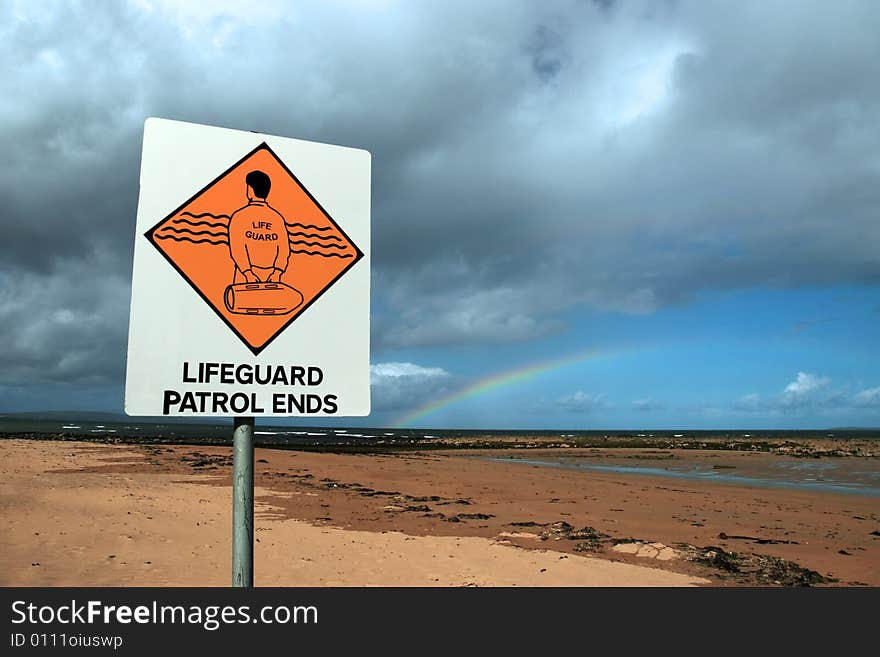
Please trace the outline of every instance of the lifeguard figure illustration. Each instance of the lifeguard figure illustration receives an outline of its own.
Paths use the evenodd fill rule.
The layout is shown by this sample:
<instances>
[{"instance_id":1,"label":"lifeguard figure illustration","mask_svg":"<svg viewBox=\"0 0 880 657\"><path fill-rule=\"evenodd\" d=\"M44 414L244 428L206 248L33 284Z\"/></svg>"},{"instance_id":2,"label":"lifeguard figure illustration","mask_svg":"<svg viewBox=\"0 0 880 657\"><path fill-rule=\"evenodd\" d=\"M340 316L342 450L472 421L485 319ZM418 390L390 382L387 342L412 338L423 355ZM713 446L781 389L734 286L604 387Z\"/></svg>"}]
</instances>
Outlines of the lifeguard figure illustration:
<instances>
[{"instance_id":1,"label":"lifeguard figure illustration","mask_svg":"<svg viewBox=\"0 0 880 657\"><path fill-rule=\"evenodd\" d=\"M301 304L303 299L300 292L280 281L288 267L291 251L286 223L283 216L269 205L267 199L271 189L271 180L267 174L258 169L247 174L245 179L248 204L232 214L229 223L228 235L230 255L234 264L233 284L226 288L224 299L227 310L235 313L265 315L285 314L291 312Z\"/></svg>"},{"instance_id":2,"label":"lifeguard figure illustration","mask_svg":"<svg viewBox=\"0 0 880 657\"><path fill-rule=\"evenodd\" d=\"M235 265L233 284L242 283L279 282L288 265L290 254L290 247L284 218L268 204L267 198L271 189L271 181L268 175L256 169L247 174L245 181L248 204L232 214L229 225L229 240L230 254Z\"/></svg>"}]
</instances>

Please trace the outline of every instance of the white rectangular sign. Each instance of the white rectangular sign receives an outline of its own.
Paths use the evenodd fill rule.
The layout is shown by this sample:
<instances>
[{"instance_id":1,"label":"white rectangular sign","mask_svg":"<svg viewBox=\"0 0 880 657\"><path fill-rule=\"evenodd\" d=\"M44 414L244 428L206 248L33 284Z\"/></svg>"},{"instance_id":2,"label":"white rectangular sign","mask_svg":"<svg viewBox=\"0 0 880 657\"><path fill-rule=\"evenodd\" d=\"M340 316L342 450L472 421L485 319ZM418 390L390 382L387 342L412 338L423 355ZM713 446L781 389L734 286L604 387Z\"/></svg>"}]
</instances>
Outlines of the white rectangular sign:
<instances>
[{"instance_id":1,"label":"white rectangular sign","mask_svg":"<svg viewBox=\"0 0 880 657\"><path fill-rule=\"evenodd\" d=\"M130 415L211 416L363 416L369 414L370 185L371 157L367 151L236 130L151 118L145 121L135 242L125 399L125 412Z\"/></svg>"}]
</instances>

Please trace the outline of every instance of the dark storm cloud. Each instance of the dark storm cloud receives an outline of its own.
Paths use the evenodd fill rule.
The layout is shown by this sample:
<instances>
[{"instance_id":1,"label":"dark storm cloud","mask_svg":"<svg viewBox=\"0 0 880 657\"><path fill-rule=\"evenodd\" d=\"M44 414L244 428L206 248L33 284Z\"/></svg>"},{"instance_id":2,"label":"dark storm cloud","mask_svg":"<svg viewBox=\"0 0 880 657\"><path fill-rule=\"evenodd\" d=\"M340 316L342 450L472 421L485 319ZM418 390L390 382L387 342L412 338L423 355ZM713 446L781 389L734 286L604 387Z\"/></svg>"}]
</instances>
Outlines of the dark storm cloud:
<instances>
[{"instance_id":1,"label":"dark storm cloud","mask_svg":"<svg viewBox=\"0 0 880 657\"><path fill-rule=\"evenodd\" d=\"M112 271L117 264L112 258L96 258L74 260L59 259L51 276L36 275L20 270L0 273L0 342L4 347L0 352L0 385L71 381L97 384L121 380L124 363L124 351L129 295L128 283Z\"/></svg>"},{"instance_id":2,"label":"dark storm cloud","mask_svg":"<svg viewBox=\"0 0 880 657\"><path fill-rule=\"evenodd\" d=\"M880 85L878 77L880 7L875 3L429 3L330 5L216 3L211 10L144 1L132 3L11 3L0 9L0 83L5 101L0 111L0 222L0 309L3 377L18 380L118 380L122 367L142 121L154 115L363 147L373 151L374 320L380 347L529 339L564 329L560 314L577 306L644 314L707 290L879 281L880 203Z\"/></svg>"}]
</instances>

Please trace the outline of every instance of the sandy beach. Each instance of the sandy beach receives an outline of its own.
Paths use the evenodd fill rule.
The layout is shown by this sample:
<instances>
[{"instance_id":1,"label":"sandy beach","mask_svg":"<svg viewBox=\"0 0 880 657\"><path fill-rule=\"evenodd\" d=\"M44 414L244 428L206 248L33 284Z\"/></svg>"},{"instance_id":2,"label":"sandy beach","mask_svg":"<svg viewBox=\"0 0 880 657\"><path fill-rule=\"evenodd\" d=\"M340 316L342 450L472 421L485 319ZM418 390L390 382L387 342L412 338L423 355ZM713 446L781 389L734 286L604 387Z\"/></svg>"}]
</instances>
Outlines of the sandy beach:
<instances>
[{"instance_id":1,"label":"sandy beach","mask_svg":"<svg viewBox=\"0 0 880 657\"><path fill-rule=\"evenodd\" d=\"M877 497L749 486L539 466L500 460L509 450L411 452L387 454L318 453L256 449L256 516L255 581L260 586L539 586L880 585L880 514ZM5 439L0 442L0 506L8 528L0 536L0 584L7 586L226 586L230 579L231 449L222 447L99 444L82 442ZM688 455L709 460L719 467L759 470L778 455L708 451ZM572 450L553 450L552 456L606 462L668 457L639 450ZM543 450L532 450L530 458L541 457Z\"/></svg>"}]
</instances>

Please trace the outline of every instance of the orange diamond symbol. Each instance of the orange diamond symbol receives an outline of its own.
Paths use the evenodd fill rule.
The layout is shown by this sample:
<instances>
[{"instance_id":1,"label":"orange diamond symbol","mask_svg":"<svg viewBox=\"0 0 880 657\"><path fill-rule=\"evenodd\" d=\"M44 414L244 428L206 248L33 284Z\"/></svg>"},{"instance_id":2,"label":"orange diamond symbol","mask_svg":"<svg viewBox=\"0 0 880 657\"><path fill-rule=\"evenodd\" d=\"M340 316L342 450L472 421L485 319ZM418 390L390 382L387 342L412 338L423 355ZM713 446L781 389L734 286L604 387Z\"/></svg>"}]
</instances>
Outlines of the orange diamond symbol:
<instances>
[{"instance_id":1,"label":"orange diamond symbol","mask_svg":"<svg viewBox=\"0 0 880 657\"><path fill-rule=\"evenodd\" d=\"M362 258L363 254L343 230L266 143L262 143L146 232L145 236L200 296L256 356L265 348Z\"/></svg>"}]
</instances>

